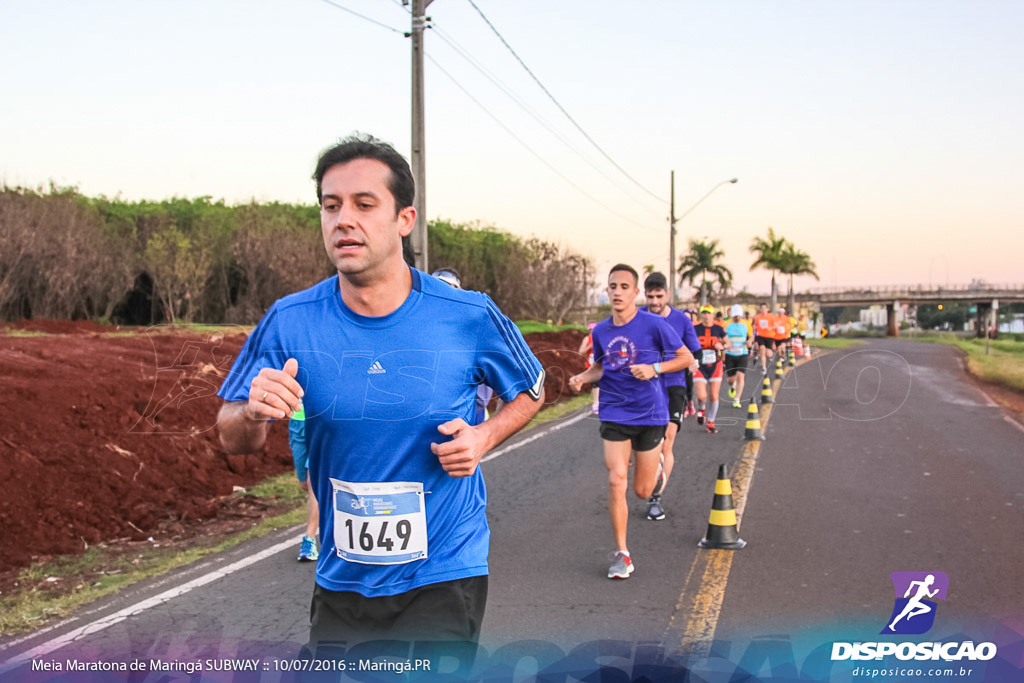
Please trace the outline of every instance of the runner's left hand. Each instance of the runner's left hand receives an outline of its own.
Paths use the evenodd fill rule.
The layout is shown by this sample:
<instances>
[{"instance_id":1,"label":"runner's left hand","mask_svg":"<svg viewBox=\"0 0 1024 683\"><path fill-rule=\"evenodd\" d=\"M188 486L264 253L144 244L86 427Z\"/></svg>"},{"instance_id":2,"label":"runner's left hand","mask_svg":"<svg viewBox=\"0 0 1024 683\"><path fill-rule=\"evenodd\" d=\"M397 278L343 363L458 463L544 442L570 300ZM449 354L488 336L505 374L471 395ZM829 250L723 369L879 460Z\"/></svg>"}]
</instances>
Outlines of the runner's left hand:
<instances>
[{"instance_id":1,"label":"runner's left hand","mask_svg":"<svg viewBox=\"0 0 1024 683\"><path fill-rule=\"evenodd\" d=\"M486 446L483 434L476 427L468 425L463 419L457 418L438 426L438 431L445 436L453 436L452 440L441 443L431 443L431 451L437 456L442 467L451 477L468 477L475 473L480 460L486 451Z\"/></svg>"},{"instance_id":2,"label":"runner's left hand","mask_svg":"<svg viewBox=\"0 0 1024 683\"><path fill-rule=\"evenodd\" d=\"M653 379L656 375L653 366L654 365L644 364L634 365L630 367L630 371L635 378L642 380L648 380Z\"/></svg>"}]
</instances>

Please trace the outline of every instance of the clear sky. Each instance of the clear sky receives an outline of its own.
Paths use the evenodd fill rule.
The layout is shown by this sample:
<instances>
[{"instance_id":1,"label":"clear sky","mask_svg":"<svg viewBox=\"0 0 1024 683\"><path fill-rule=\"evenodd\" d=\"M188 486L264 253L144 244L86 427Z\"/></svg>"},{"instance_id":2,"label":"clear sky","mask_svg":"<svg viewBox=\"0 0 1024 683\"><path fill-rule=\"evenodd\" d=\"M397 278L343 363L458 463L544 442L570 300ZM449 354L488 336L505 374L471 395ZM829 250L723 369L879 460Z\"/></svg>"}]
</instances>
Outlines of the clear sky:
<instances>
[{"instance_id":1,"label":"clear sky","mask_svg":"<svg viewBox=\"0 0 1024 683\"><path fill-rule=\"evenodd\" d=\"M427 214L554 240L593 258L603 271L618 261L667 269L669 177L675 171L677 216L725 178L740 180L720 187L678 224L680 255L690 237L719 239L738 287L767 292L769 274L750 270L749 241L771 226L813 257L821 282L800 278L796 287L903 284L1024 283L1024 3L1014 0L703 0L474 0L478 6L556 100L632 181L595 149L533 81L467 0L435 0L428 10L434 25L427 33ZM3 0L0 11L0 181L9 185L73 184L86 194L155 199L209 195L232 203L250 201L315 202L310 174L320 149L354 130L374 133L407 154L410 146L410 40L321 0L67 1ZM398 30L408 30L409 16L398 0L335 0L338 4Z\"/></svg>"}]
</instances>

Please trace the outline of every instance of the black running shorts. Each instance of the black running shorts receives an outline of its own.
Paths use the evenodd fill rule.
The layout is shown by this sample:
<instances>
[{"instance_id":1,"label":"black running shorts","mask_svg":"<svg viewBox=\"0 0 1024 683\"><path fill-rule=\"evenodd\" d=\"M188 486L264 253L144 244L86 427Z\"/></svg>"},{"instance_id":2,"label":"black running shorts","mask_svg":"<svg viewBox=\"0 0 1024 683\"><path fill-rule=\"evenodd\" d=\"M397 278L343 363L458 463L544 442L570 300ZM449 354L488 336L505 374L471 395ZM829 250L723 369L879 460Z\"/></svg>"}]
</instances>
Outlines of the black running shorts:
<instances>
[{"instance_id":1,"label":"black running shorts","mask_svg":"<svg viewBox=\"0 0 1024 683\"><path fill-rule=\"evenodd\" d=\"M683 413L686 408L688 402L687 391L687 387L680 385L667 387L669 414L669 421L681 427Z\"/></svg>"},{"instance_id":2,"label":"black running shorts","mask_svg":"<svg viewBox=\"0 0 1024 683\"><path fill-rule=\"evenodd\" d=\"M315 584L310 610L310 636L309 649L314 652L323 644L342 642L362 642L381 639L474 642L478 641L487 599L488 576L479 576L425 585L397 595L369 598L351 591L332 591Z\"/></svg>"},{"instance_id":3,"label":"black running shorts","mask_svg":"<svg viewBox=\"0 0 1024 683\"><path fill-rule=\"evenodd\" d=\"M600 422L600 436L607 441L631 441L633 450L637 452L644 452L654 450L664 439L666 425L628 425L611 422Z\"/></svg>"},{"instance_id":4,"label":"black running shorts","mask_svg":"<svg viewBox=\"0 0 1024 683\"><path fill-rule=\"evenodd\" d=\"M733 355L725 354L725 372L726 376L731 376L737 373L744 373L747 365L748 358L747 354L737 355Z\"/></svg>"}]
</instances>

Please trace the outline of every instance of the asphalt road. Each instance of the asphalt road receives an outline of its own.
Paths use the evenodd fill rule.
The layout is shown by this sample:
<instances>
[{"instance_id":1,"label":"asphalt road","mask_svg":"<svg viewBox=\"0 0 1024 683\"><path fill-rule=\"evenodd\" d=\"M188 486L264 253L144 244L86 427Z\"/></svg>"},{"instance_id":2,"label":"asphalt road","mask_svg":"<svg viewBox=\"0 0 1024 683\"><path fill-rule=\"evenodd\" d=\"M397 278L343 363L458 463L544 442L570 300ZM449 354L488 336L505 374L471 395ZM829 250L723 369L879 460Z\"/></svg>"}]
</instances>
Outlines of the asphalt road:
<instances>
[{"instance_id":1,"label":"asphalt road","mask_svg":"<svg viewBox=\"0 0 1024 683\"><path fill-rule=\"evenodd\" d=\"M763 673L789 674L811 650L830 639L876 640L893 606L892 571L945 571L951 587L932 636L989 633L1019 647L1024 629L1022 514L1024 503L1024 429L967 382L955 351L946 346L881 339L859 348L825 354L790 371L778 389L762 443L743 441L746 412L722 405L718 435L708 435L690 419L676 443L677 465L664 499L668 517L659 523L644 520L645 505L634 500L628 540L637 569L628 581L609 581L605 576L613 546L607 512L605 476L596 418L582 413L560 419L515 448L516 440L482 465L488 484L492 539L490 593L481 645L484 653L526 657L534 668L554 667L567 652L604 663L625 662L620 669L635 678L637 662L686 655L710 672L762 652ZM0 675L5 682L25 672L31 660L61 660L71 655L101 660L191 661L209 658L291 658L306 638L313 567L295 562L298 530L288 529L110 599L45 632L0 643L0 662L25 659L25 663ZM700 550L720 463L731 468L745 549L733 552ZM761 394L758 374L750 376L747 393ZM281 674L263 669L264 680L278 680Z\"/></svg>"}]
</instances>

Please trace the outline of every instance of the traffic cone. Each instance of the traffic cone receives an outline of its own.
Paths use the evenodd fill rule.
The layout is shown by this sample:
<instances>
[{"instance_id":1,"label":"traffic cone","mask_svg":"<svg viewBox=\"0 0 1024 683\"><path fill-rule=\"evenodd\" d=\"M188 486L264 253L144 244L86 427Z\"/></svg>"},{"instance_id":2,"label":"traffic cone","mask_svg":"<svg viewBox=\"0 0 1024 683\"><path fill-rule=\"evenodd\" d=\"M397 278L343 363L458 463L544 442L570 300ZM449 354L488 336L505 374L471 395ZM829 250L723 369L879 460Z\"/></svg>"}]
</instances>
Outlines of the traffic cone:
<instances>
[{"instance_id":1,"label":"traffic cone","mask_svg":"<svg viewBox=\"0 0 1024 683\"><path fill-rule=\"evenodd\" d=\"M769 378L766 376L763 380L763 387L761 397L761 404L774 404L774 399Z\"/></svg>"},{"instance_id":2,"label":"traffic cone","mask_svg":"<svg viewBox=\"0 0 1024 683\"><path fill-rule=\"evenodd\" d=\"M784 375L783 366L783 362L781 358L776 363L775 375L776 379L782 379Z\"/></svg>"},{"instance_id":3,"label":"traffic cone","mask_svg":"<svg viewBox=\"0 0 1024 683\"><path fill-rule=\"evenodd\" d=\"M794 367L796 363L795 358L795 354L794 350L790 347L788 355L788 363L789 367Z\"/></svg>"},{"instance_id":4,"label":"traffic cone","mask_svg":"<svg viewBox=\"0 0 1024 683\"><path fill-rule=\"evenodd\" d=\"M723 463L719 468L718 478L716 482L715 491L706 537L698 543L699 547L706 549L723 549L732 550L744 548L747 543L738 536L736 513L732 497L731 481L728 476L726 467Z\"/></svg>"},{"instance_id":5,"label":"traffic cone","mask_svg":"<svg viewBox=\"0 0 1024 683\"><path fill-rule=\"evenodd\" d=\"M811 353L811 347L809 343L805 343L804 348L804 359L809 360L812 358Z\"/></svg>"},{"instance_id":6,"label":"traffic cone","mask_svg":"<svg viewBox=\"0 0 1024 683\"><path fill-rule=\"evenodd\" d=\"M744 438L747 440L765 440L763 436L757 408L753 400L748 404L748 414L747 418Z\"/></svg>"}]
</instances>

